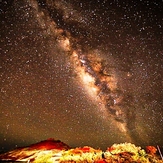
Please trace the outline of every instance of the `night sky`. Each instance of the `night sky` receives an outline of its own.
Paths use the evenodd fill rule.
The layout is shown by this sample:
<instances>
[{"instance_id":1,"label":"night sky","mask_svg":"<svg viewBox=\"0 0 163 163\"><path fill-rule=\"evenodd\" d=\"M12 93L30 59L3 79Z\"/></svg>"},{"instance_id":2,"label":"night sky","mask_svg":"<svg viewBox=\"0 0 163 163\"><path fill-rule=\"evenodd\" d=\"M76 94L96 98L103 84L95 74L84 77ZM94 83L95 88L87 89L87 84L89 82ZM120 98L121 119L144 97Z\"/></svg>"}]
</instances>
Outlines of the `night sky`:
<instances>
[{"instance_id":1,"label":"night sky","mask_svg":"<svg viewBox=\"0 0 163 163\"><path fill-rule=\"evenodd\" d=\"M129 1L109 0L24 0L8 1L2 0L0 6L0 41L0 143L0 151L12 149L20 146L24 146L50 138L58 139L73 147L88 145L95 148L105 149L114 143L130 142L140 146L151 145L158 145L163 147L163 32L163 1L133 0Z\"/></svg>"}]
</instances>

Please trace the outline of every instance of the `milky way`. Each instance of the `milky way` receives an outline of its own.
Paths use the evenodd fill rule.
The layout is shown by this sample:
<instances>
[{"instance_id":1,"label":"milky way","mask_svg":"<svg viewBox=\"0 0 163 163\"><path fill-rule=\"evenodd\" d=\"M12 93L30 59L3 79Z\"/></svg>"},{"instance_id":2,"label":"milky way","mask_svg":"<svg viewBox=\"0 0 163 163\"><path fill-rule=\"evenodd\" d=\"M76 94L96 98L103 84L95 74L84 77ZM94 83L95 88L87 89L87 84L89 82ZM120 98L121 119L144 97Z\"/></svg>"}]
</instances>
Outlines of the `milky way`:
<instances>
[{"instance_id":1,"label":"milky way","mask_svg":"<svg viewBox=\"0 0 163 163\"><path fill-rule=\"evenodd\" d=\"M163 117L163 82L163 50L162 39L163 31L162 2L134 1L129 2L109 1L104 0L100 1L70 1L62 0L46 1L22 0L24 1L3 2L0 11L2 16L1 27L1 45L2 52L0 62L0 84L1 88L0 95L1 99L0 112L0 145L2 150L32 143L52 137L59 139L72 146L79 146L88 145L105 149L108 146L114 143L125 142L132 142L139 145L163 145L162 135Z\"/></svg>"},{"instance_id":2,"label":"milky way","mask_svg":"<svg viewBox=\"0 0 163 163\"><path fill-rule=\"evenodd\" d=\"M114 73L111 70L107 72L106 69L104 65L102 67L102 60L95 54L90 55L86 55L80 54L82 52L79 52L79 56L75 51L73 54L74 61L75 59L76 68L80 77L89 93L95 99L93 100L97 99L97 103L98 102L102 104L100 108L104 113L105 117L110 116L110 118L112 115L115 119L115 120L120 122L124 124L126 120L124 110L122 111L118 106L121 102L123 98L121 93L120 92L117 87L117 80ZM123 127L124 132L126 131L125 127L124 129Z\"/></svg>"}]
</instances>

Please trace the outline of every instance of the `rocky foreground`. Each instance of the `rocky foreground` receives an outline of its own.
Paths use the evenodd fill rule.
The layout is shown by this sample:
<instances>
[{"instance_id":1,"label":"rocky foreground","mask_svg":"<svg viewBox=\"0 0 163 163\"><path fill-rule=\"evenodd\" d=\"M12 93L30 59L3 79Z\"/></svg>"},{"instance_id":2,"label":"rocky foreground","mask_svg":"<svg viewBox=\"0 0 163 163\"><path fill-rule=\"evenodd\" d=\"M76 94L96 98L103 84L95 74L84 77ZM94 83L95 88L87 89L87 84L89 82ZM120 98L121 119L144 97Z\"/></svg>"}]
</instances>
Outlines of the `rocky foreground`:
<instances>
[{"instance_id":1,"label":"rocky foreground","mask_svg":"<svg viewBox=\"0 0 163 163\"><path fill-rule=\"evenodd\" d=\"M74 148L69 147L68 145L58 140L50 139L34 144L33 144L27 147L18 148L14 150L1 154L0 155L0 160L3 161L21 161L31 163L124 163L159 163L163 163L161 152L162 151L157 151L157 148L153 146L147 146L146 149L141 149L141 147L137 147L133 144L129 143L115 144L108 148L105 152L99 149L95 149L91 147L87 146Z\"/></svg>"}]
</instances>

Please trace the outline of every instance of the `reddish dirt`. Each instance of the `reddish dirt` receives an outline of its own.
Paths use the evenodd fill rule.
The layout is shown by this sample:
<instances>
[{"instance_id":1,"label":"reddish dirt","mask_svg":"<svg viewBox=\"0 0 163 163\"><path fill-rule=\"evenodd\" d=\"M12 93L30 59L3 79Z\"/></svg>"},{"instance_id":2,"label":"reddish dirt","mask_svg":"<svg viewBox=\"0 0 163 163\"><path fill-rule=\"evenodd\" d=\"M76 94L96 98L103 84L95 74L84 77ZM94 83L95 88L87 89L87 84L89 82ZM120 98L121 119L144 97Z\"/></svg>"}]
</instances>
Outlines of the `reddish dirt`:
<instances>
[{"instance_id":1,"label":"reddish dirt","mask_svg":"<svg viewBox=\"0 0 163 163\"><path fill-rule=\"evenodd\" d=\"M61 140L56 140L52 138L45 140L35 144L30 145L29 148L32 149L44 150L42 149L47 150L55 149L62 150L66 150L71 148L66 144L60 141Z\"/></svg>"}]
</instances>

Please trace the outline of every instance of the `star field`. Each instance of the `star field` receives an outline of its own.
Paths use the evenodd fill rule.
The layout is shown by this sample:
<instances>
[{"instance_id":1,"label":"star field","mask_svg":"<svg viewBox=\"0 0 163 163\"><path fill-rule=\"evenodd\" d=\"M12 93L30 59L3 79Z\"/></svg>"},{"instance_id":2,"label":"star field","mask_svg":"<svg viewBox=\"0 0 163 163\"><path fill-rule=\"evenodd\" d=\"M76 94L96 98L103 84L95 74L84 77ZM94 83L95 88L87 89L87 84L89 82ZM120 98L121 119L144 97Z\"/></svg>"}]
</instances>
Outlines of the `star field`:
<instances>
[{"instance_id":1,"label":"star field","mask_svg":"<svg viewBox=\"0 0 163 163\"><path fill-rule=\"evenodd\" d=\"M163 2L161 1L117 1L98 0L94 1L69 1L63 0L59 1L20 1L16 0L11 2L3 1L0 7L1 20L0 33L1 40L0 73L0 150L5 150L34 143L38 141L53 137L62 141L72 146L78 146L89 145L96 148L98 147L104 149L108 146L116 143L132 141L138 145L154 145L158 144L163 147L162 135L163 117L163 25L163 18L162 14L163 8ZM96 100L99 96L97 93L90 97L88 90L91 91L91 86L86 87L87 83L83 83L82 78L89 67L98 76L106 75L115 76L116 88L121 91L120 96L123 97L122 102L118 106L127 116L126 125L127 133L122 133L112 117L106 116L107 109L103 107L106 102ZM97 72L97 67L93 67L97 61L97 55L100 59L99 61L103 68ZM80 62L71 59L76 51L79 55ZM78 66L82 63L85 63L89 60L90 65ZM114 95L115 90L110 89Z\"/></svg>"}]
</instances>

